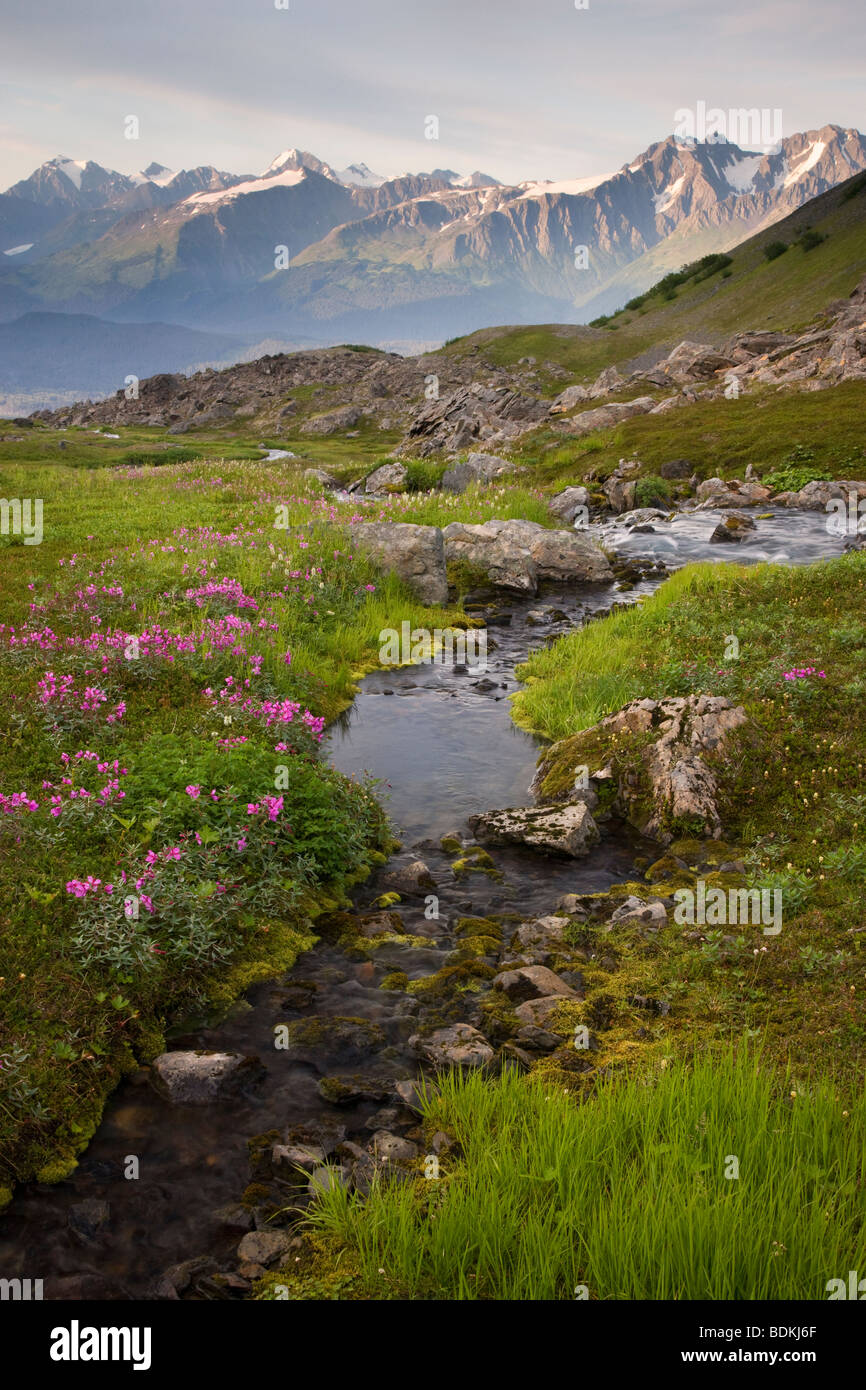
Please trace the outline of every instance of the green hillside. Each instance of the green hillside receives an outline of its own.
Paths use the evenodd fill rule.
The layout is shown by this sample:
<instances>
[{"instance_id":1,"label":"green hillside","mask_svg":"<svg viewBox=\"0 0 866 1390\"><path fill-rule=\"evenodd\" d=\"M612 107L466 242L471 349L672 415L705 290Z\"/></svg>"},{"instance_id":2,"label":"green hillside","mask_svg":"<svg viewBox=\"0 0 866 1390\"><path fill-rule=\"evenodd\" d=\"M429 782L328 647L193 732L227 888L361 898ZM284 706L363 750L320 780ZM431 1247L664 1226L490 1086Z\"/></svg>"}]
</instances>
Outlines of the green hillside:
<instances>
[{"instance_id":1,"label":"green hillside","mask_svg":"<svg viewBox=\"0 0 866 1390\"><path fill-rule=\"evenodd\" d=\"M847 296L866 272L866 176L860 173L729 252L730 262L704 278L691 277L679 286L656 287L614 315L587 326L549 324L527 327L486 329L451 342L444 350L459 357L476 351L494 364L511 367L526 355L536 357L542 372L545 361L567 369L576 379L588 382L609 364L633 368L649 365L686 338L719 346L730 335L750 329L801 330L821 314L832 300ZM672 269L669 241L658 269L667 277ZM808 250L801 239L807 231L825 238ZM776 243L787 248L770 260L764 253ZM562 385L551 376L545 386L554 395Z\"/></svg>"}]
</instances>

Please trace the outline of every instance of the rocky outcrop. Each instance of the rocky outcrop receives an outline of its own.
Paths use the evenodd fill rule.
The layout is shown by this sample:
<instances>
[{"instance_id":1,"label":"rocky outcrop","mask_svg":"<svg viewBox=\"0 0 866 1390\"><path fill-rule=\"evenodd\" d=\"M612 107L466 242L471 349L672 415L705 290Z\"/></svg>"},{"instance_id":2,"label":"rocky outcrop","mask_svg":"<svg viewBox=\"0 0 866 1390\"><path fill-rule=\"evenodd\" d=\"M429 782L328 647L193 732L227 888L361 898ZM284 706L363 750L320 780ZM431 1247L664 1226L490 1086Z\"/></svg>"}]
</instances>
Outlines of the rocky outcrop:
<instances>
[{"instance_id":1,"label":"rocky outcrop","mask_svg":"<svg viewBox=\"0 0 866 1390\"><path fill-rule=\"evenodd\" d=\"M513 465L506 460L495 455L480 453L470 453L466 460L455 464L445 472L440 483L444 490L462 493L472 484L487 485L513 471Z\"/></svg>"},{"instance_id":2,"label":"rocky outcrop","mask_svg":"<svg viewBox=\"0 0 866 1390\"><path fill-rule=\"evenodd\" d=\"M608 428L634 416L647 413L658 404L653 396L641 396L626 402L615 402L600 406L563 420L557 426L559 432L575 437L581 437L600 429Z\"/></svg>"},{"instance_id":3,"label":"rocky outcrop","mask_svg":"<svg viewBox=\"0 0 866 1390\"><path fill-rule=\"evenodd\" d=\"M613 576L606 557L590 538L576 531L548 530L536 523L523 520L492 520L482 524L453 523L444 529L445 555L448 561L463 561L480 570L498 587L529 594L536 594L539 581L547 580L562 582L610 582Z\"/></svg>"},{"instance_id":4,"label":"rocky outcrop","mask_svg":"<svg viewBox=\"0 0 866 1390\"><path fill-rule=\"evenodd\" d=\"M421 456L440 451L455 453L477 442L501 443L514 438L543 419L548 411L548 404L538 398L524 395L508 386L493 386L476 382L426 403L416 411L402 444L402 452Z\"/></svg>"},{"instance_id":5,"label":"rocky outcrop","mask_svg":"<svg viewBox=\"0 0 866 1390\"><path fill-rule=\"evenodd\" d=\"M736 479L724 480L717 478L711 478L700 483L696 489L697 509L724 509L758 505L770 501L771 490L757 482L749 480L743 481Z\"/></svg>"},{"instance_id":6,"label":"rocky outcrop","mask_svg":"<svg viewBox=\"0 0 866 1390\"><path fill-rule=\"evenodd\" d=\"M360 422L362 415L360 407L353 405L348 405L307 420L300 428L299 433L304 435L327 436L340 432L351 429Z\"/></svg>"},{"instance_id":7,"label":"rocky outcrop","mask_svg":"<svg viewBox=\"0 0 866 1390\"><path fill-rule=\"evenodd\" d=\"M351 533L353 540L385 570L399 577L424 604L441 606L447 602L448 593L443 532L438 527L388 522L360 522L353 525Z\"/></svg>"},{"instance_id":8,"label":"rocky outcrop","mask_svg":"<svg viewBox=\"0 0 866 1390\"><path fill-rule=\"evenodd\" d=\"M638 830L666 845L683 833L695 837L722 838L722 823L716 803L717 783L709 759L720 752L731 732L748 722L745 710L723 697L695 695L659 700L646 699L634 701L591 728L551 746L541 758L530 790L546 803L558 804L561 799L574 800L573 768L584 762L583 742L597 749L600 740L609 737L614 750L613 736L632 733L649 736L649 741L616 776L617 805ZM612 778L610 766L588 775L591 791Z\"/></svg>"},{"instance_id":9,"label":"rocky outcrop","mask_svg":"<svg viewBox=\"0 0 866 1390\"><path fill-rule=\"evenodd\" d=\"M511 808L491 811L469 818L470 829L479 841L490 844L521 844L545 853L564 855L574 858L584 857L599 840L599 831L587 806L581 803L552 807Z\"/></svg>"},{"instance_id":10,"label":"rocky outcrop","mask_svg":"<svg viewBox=\"0 0 866 1390\"><path fill-rule=\"evenodd\" d=\"M609 505L614 512L626 512L633 509L635 500L636 480L632 475L641 467L640 461L635 459L627 460L621 459L618 465L604 483L602 488Z\"/></svg>"}]
</instances>

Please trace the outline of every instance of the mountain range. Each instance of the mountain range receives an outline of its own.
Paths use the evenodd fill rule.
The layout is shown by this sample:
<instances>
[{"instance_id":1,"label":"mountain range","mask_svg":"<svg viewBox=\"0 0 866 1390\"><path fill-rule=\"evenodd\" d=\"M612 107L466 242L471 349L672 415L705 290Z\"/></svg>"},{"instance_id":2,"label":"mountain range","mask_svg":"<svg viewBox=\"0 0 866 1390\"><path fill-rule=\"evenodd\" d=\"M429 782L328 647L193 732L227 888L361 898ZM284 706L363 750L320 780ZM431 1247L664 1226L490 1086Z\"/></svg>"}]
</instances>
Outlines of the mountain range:
<instances>
[{"instance_id":1,"label":"mountain range","mask_svg":"<svg viewBox=\"0 0 866 1390\"><path fill-rule=\"evenodd\" d=\"M8 391L16 337L24 333L35 357L16 362L15 389L40 394L108 392L138 367L136 340L147 332L149 349L164 342L163 370L178 370L207 359L226 361L265 339L293 346L329 345L350 339L412 350L489 325L547 322L580 323L613 311L671 270L710 252L728 250L866 167L866 139L857 130L828 126L786 137L768 151L752 151L724 141L660 140L615 173L582 179L504 184L479 171L464 177L446 168L385 179L360 162L338 171L312 154L287 148L259 175L226 173L210 166L176 172L154 163L136 175L122 175L93 163L57 157L0 195L0 378ZM68 361L39 361L38 334L50 342L57 329L55 315L82 316L91 346L87 361L76 362L73 326L67 324ZM100 360L93 318L127 326L127 342L118 357L117 333ZM205 334L200 353L174 330Z\"/></svg>"}]
</instances>

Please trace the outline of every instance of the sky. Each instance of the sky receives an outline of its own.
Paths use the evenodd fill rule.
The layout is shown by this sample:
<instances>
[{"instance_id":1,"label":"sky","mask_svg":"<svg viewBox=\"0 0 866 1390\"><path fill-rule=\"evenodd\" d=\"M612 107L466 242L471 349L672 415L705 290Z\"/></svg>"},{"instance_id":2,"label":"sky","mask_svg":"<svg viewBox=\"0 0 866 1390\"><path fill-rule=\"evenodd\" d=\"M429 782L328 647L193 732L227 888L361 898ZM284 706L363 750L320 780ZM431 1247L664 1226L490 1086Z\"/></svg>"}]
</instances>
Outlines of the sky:
<instances>
[{"instance_id":1,"label":"sky","mask_svg":"<svg viewBox=\"0 0 866 1390\"><path fill-rule=\"evenodd\" d=\"M307 149L338 169L362 161L384 176L439 167L466 173L479 169L509 183L532 179L572 179L613 172L674 130L676 111L697 107L781 109L783 135L834 123L866 129L866 13L862 0L647 0L71 0L52 7L0 0L0 188L6 188L54 155L94 161L129 174L155 161L177 170L208 163L230 172L259 174L285 147ZM129 115L137 117L138 139L126 139Z\"/></svg>"}]
</instances>

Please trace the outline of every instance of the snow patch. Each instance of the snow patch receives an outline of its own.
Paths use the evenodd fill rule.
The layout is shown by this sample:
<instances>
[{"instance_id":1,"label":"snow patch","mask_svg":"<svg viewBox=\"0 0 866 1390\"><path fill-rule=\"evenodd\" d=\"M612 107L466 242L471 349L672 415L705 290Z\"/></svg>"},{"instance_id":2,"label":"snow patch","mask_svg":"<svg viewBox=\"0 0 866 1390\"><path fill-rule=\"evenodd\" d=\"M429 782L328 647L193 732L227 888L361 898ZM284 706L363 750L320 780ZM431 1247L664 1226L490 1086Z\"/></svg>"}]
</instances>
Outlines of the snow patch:
<instances>
[{"instance_id":1,"label":"snow patch","mask_svg":"<svg viewBox=\"0 0 866 1390\"><path fill-rule=\"evenodd\" d=\"M653 197L655 215L660 215L666 213L676 200L685 182L685 175L681 175L669 187Z\"/></svg>"},{"instance_id":2,"label":"snow patch","mask_svg":"<svg viewBox=\"0 0 866 1390\"><path fill-rule=\"evenodd\" d=\"M821 158L826 148L826 143L822 141L815 141L810 146L798 159L786 177L782 186L788 187L808 172Z\"/></svg>"},{"instance_id":3,"label":"snow patch","mask_svg":"<svg viewBox=\"0 0 866 1390\"><path fill-rule=\"evenodd\" d=\"M307 176L306 169L295 170L287 169L281 173L246 181L227 189L209 193L195 193L183 201L185 205L194 204L198 206L211 205L221 201L231 200L239 196L268 190L278 186L291 187L303 182Z\"/></svg>"},{"instance_id":4,"label":"snow patch","mask_svg":"<svg viewBox=\"0 0 866 1390\"><path fill-rule=\"evenodd\" d=\"M614 176L608 173L602 175L572 180L556 181L542 181L518 186L524 190L520 195L520 199L541 196L547 194L558 194L575 195L591 191Z\"/></svg>"},{"instance_id":5,"label":"snow patch","mask_svg":"<svg viewBox=\"0 0 866 1390\"><path fill-rule=\"evenodd\" d=\"M4 251L4 255L11 256L23 253L33 248L34 242L17 246Z\"/></svg>"},{"instance_id":6,"label":"snow patch","mask_svg":"<svg viewBox=\"0 0 866 1390\"><path fill-rule=\"evenodd\" d=\"M734 160L731 165L725 167L723 175L730 188L738 192L752 191L754 177L764 158L764 155L757 154Z\"/></svg>"},{"instance_id":7,"label":"snow patch","mask_svg":"<svg viewBox=\"0 0 866 1390\"><path fill-rule=\"evenodd\" d=\"M359 187L368 188L379 187L386 182L386 178L375 173L364 163L350 165L345 169L336 173L336 178L343 184Z\"/></svg>"}]
</instances>

